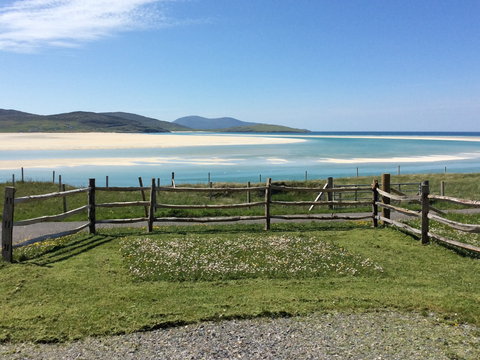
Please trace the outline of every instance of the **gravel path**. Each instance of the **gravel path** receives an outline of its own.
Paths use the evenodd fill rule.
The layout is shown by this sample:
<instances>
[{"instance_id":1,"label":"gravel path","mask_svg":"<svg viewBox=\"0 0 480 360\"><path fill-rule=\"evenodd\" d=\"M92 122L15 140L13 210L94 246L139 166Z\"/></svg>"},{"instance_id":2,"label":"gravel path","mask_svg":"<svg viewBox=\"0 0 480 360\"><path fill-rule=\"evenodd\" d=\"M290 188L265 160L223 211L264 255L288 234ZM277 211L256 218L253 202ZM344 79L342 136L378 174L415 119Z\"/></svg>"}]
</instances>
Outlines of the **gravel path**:
<instances>
[{"instance_id":1,"label":"gravel path","mask_svg":"<svg viewBox=\"0 0 480 360\"><path fill-rule=\"evenodd\" d=\"M418 314L403 314L391 311L383 312L356 314L316 314L304 317L223 321L215 323L211 322L148 332L100 338L89 338L79 342L60 344L6 344L0 345L0 356L4 359L437 359L480 359L480 332L478 328L467 325L453 326L439 323L432 313L426 318Z\"/></svg>"}]
</instances>

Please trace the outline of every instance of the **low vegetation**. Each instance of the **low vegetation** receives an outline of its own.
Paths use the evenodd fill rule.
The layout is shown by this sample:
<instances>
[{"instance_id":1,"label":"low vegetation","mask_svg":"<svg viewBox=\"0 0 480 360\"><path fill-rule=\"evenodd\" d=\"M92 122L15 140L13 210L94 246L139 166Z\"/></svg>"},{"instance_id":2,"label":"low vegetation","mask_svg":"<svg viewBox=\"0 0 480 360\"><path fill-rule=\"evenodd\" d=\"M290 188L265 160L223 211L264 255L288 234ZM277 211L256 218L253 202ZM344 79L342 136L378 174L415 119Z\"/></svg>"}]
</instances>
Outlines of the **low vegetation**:
<instances>
[{"instance_id":1,"label":"low vegetation","mask_svg":"<svg viewBox=\"0 0 480 360\"><path fill-rule=\"evenodd\" d=\"M99 229L96 235L81 233L14 249L14 264L0 263L0 341L19 342L23 341L46 342L66 341L85 337L127 333L203 321L264 316L289 316L332 311L358 312L391 309L437 315L439 320L455 326L461 323L480 325L480 277L480 259L473 254L433 243L423 247L416 237L390 227L372 228L370 221L342 222L272 224L271 230L265 232L262 225L234 225L156 226L151 234L144 228ZM478 175L460 175L448 179L448 195L459 196L454 179L465 186L464 198L475 198ZM59 190L57 185L35 183L18 184L18 196ZM456 221L478 223L478 215L454 214ZM105 194L103 201L120 201L136 194ZM211 201L239 202L238 195L223 194ZM456 238L477 245L477 234L462 235ZM336 183L370 182L371 178L339 179ZM422 175L434 184L446 175ZM432 222L432 231L447 236L443 227ZM25 208L15 213L25 217L33 217L34 212ZM206 192L203 198L190 197L191 202L210 201ZM311 186L313 182L305 184L290 182L292 186ZM85 201L85 193L77 201Z\"/></svg>"}]
</instances>

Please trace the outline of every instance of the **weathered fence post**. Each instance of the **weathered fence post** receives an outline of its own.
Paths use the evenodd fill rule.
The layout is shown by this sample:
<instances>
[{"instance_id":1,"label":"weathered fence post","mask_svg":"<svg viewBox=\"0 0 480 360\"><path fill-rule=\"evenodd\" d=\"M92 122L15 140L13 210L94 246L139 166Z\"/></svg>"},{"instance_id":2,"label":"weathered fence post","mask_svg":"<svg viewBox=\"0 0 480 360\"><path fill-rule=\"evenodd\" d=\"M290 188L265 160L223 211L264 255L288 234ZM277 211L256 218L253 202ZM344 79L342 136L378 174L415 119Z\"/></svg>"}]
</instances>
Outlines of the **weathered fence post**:
<instances>
[{"instance_id":1,"label":"weathered fence post","mask_svg":"<svg viewBox=\"0 0 480 360\"><path fill-rule=\"evenodd\" d=\"M12 187L15 187L15 174L12 174Z\"/></svg>"},{"instance_id":2,"label":"weathered fence post","mask_svg":"<svg viewBox=\"0 0 480 360\"><path fill-rule=\"evenodd\" d=\"M24 169L25 168L21 167L21 171L22 183L24 183Z\"/></svg>"},{"instance_id":3,"label":"weathered fence post","mask_svg":"<svg viewBox=\"0 0 480 360\"><path fill-rule=\"evenodd\" d=\"M305 171L305 183L307 180L307 171Z\"/></svg>"},{"instance_id":4,"label":"weathered fence post","mask_svg":"<svg viewBox=\"0 0 480 360\"><path fill-rule=\"evenodd\" d=\"M15 188L11 187L5 187L5 196L3 216L2 225L2 255L3 261L10 262L10 264L13 260L12 252L13 232L14 208L14 202Z\"/></svg>"},{"instance_id":5,"label":"weathered fence post","mask_svg":"<svg viewBox=\"0 0 480 360\"><path fill-rule=\"evenodd\" d=\"M55 183L55 171L53 171L53 178L52 183Z\"/></svg>"},{"instance_id":6,"label":"weathered fence post","mask_svg":"<svg viewBox=\"0 0 480 360\"><path fill-rule=\"evenodd\" d=\"M445 188L445 184L444 181L441 181L441 185L440 194L442 196L444 196L445 190L444 192Z\"/></svg>"},{"instance_id":7,"label":"weathered fence post","mask_svg":"<svg viewBox=\"0 0 480 360\"><path fill-rule=\"evenodd\" d=\"M330 176L327 180L327 189L332 189L333 187L333 178L331 177ZM333 202L333 194L332 192L328 192L327 195L327 201L331 202L332 200ZM329 210L330 209L333 209L333 205L328 205Z\"/></svg>"},{"instance_id":8,"label":"weathered fence post","mask_svg":"<svg viewBox=\"0 0 480 360\"><path fill-rule=\"evenodd\" d=\"M209 194L210 202L212 199L212 192L210 192ZM209 182L209 188L211 189L213 185L212 182Z\"/></svg>"},{"instance_id":9,"label":"weathered fence post","mask_svg":"<svg viewBox=\"0 0 480 360\"><path fill-rule=\"evenodd\" d=\"M422 205L421 218L421 244L429 244L429 238L428 234L429 230L429 220L428 216L429 210L429 202L428 198L429 192L429 181L423 181L421 189L421 201Z\"/></svg>"},{"instance_id":10,"label":"weathered fence post","mask_svg":"<svg viewBox=\"0 0 480 360\"><path fill-rule=\"evenodd\" d=\"M358 166L356 169L356 176L358 179L359 175Z\"/></svg>"},{"instance_id":11,"label":"weathered fence post","mask_svg":"<svg viewBox=\"0 0 480 360\"><path fill-rule=\"evenodd\" d=\"M378 214L378 208L377 203L379 198L377 188L378 190L379 185L378 184L378 180L374 180L372 186L372 227L376 228L378 226L378 222L377 218Z\"/></svg>"},{"instance_id":12,"label":"weathered fence post","mask_svg":"<svg viewBox=\"0 0 480 360\"><path fill-rule=\"evenodd\" d=\"M145 213L145 217L149 217L148 208L145 204L144 209ZM142 196L142 200L145 201L146 201L145 193L143 189L141 191ZM143 187L143 182L141 177L139 177L139 183L140 187Z\"/></svg>"},{"instance_id":13,"label":"weathered fence post","mask_svg":"<svg viewBox=\"0 0 480 360\"><path fill-rule=\"evenodd\" d=\"M250 191L247 191L247 203L250 203L251 202L251 198ZM247 188L250 188L251 185L249 180L247 183Z\"/></svg>"},{"instance_id":14,"label":"weathered fence post","mask_svg":"<svg viewBox=\"0 0 480 360\"><path fill-rule=\"evenodd\" d=\"M400 164L398 167L398 175L400 175Z\"/></svg>"},{"instance_id":15,"label":"weathered fence post","mask_svg":"<svg viewBox=\"0 0 480 360\"><path fill-rule=\"evenodd\" d=\"M175 182L174 178L175 178L174 172L172 172L171 183L174 188L175 186Z\"/></svg>"},{"instance_id":16,"label":"weathered fence post","mask_svg":"<svg viewBox=\"0 0 480 360\"><path fill-rule=\"evenodd\" d=\"M90 207L88 211L88 220L90 224L89 227L89 233L94 235L96 231L95 228L96 217L95 212L95 179L89 179L89 187L90 189L88 195L88 204Z\"/></svg>"},{"instance_id":17,"label":"weathered fence post","mask_svg":"<svg viewBox=\"0 0 480 360\"><path fill-rule=\"evenodd\" d=\"M106 186L108 189L109 185L109 178L110 177L106 176Z\"/></svg>"},{"instance_id":18,"label":"weathered fence post","mask_svg":"<svg viewBox=\"0 0 480 360\"><path fill-rule=\"evenodd\" d=\"M150 202L149 208L148 225L148 232L152 232L153 230L153 225L155 218L155 211L156 199L155 182L155 178L152 178L151 181Z\"/></svg>"},{"instance_id":19,"label":"weathered fence post","mask_svg":"<svg viewBox=\"0 0 480 360\"><path fill-rule=\"evenodd\" d=\"M63 210L65 214L67 211L67 203L66 196L64 196L63 199ZM62 191L64 192L66 191L66 187L64 183L62 186Z\"/></svg>"},{"instance_id":20,"label":"weathered fence post","mask_svg":"<svg viewBox=\"0 0 480 360\"><path fill-rule=\"evenodd\" d=\"M61 175L59 175L59 192L63 191L62 190L62 182Z\"/></svg>"},{"instance_id":21,"label":"weathered fence post","mask_svg":"<svg viewBox=\"0 0 480 360\"><path fill-rule=\"evenodd\" d=\"M267 178L265 194L265 230L270 230L270 211L271 191L271 178Z\"/></svg>"},{"instance_id":22,"label":"weathered fence post","mask_svg":"<svg viewBox=\"0 0 480 360\"><path fill-rule=\"evenodd\" d=\"M390 174L386 173L384 173L381 180L382 186L382 190L385 192L390 193ZM382 217L389 219L390 219L390 209L382 208ZM387 196L382 196L382 202L385 204L389 205L390 203L390 198L386 197ZM384 222L382 223L385 225L388 223Z\"/></svg>"}]
</instances>

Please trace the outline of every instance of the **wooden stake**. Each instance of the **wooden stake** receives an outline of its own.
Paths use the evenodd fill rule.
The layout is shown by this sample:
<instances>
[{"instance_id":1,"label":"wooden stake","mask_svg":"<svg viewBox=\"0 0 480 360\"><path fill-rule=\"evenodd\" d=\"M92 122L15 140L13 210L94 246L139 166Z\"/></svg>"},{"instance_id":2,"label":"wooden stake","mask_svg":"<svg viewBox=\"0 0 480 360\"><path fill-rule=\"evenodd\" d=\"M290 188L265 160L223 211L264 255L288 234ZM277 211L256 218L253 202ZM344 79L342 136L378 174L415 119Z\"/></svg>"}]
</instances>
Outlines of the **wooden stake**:
<instances>
[{"instance_id":1,"label":"wooden stake","mask_svg":"<svg viewBox=\"0 0 480 360\"><path fill-rule=\"evenodd\" d=\"M155 178L152 178L151 181L150 202L149 206L148 225L148 232L152 232L153 231L153 227L155 216L156 193L155 188Z\"/></svg>"},{"instance_id":2,"label":"wooden stake","mask_svg":"<svg viewBox=\"0 0 480 360\"><path fill-rule=\"evenodd\" d=\"M378 222L377 218L378 214L378 207L377 203L379 199L378 192L377 190L379 186L378 184L378 180L374 180L372 186L372 227L376 228L378 226Z\"/></svg>"},{"instance_id":3,"label":"wooden stake","mask_svg":"<svg viewBox=\"0 0 480 360\"><path fill-rule=\"evenodd\" d=\"M440 194L441 196L445 196L444 194L446 193L444 192L445 186L445 182L443 181L441 181L441 185Z\"/></svg>"},{"instance_id":4,"label":"wooden stake","mask_svg":"<svg viewBox=\"0 0 480 360\"><path fill-rule=\"evenodd\" d=\"M64 196L63 199L63 212L66 213L67 211L67 203L66 196ZM62 191L65 192L66 188L65 189L65 184L63 184L62 187Z\"/></svg>"},{"instance_id":5,"label":"wooden stake","mask_svg":"<svg viewBox=\"0 0 480 360\"><path fill-rule=\"evenodd\" d=\"M428 234L429 230L429 220L428 216L429 210L429 202L428 198L429 192L429 181L423 181L421 189L422 189L421 198L422 205L421 216L421 229L422 233L421 238L421 244L429 244L429 238Z\"/></svg>"},{"instance_id":6,"label":"wooden stake","mask_svg":"<svg viewBox=\"0 0 480 360\"><path fill-rule=\"evenodd\" d=\"M13 260L12 251L13 235L14 205L15 187L5 187L5 197L3 214L2 227L2 255L3 261L11 263Z\"/></svg>"},{"instance_id":7,"label":"wooden stake","mask_svg":"<svg viewBox=\"0 0 480 360\"><path fill-rule=\"evenodd\" d=\"M144 206L145 213L145 217L148 217L149 215L148 207L146 206ZM146 199L144 190L141 190L142 197L143 201L146 201ZM141 177L139 177L139 183L140 187L143 187L143 182ZM173 172L172 175L173 177Z\"/></svg>"},{"instance_id":8,"label":"wooden stake","mask_svg":"<svg viewBox=\"0 0 480 360\"><path fill-rule=\"evenodd\" d=\"M271 223L270 214L270 210L271 192L271 188L270 190L271 182L271 178L267 178L265 194L265 230L270 230L270 221Z\"/></svg>"},{"instance_id":9,"label":"wooden stake","mask_svg":"<svg viewBox=\"0 0 480 360\"><path fill-rule=\"evenodd\" d=\"M96 231L95 226L96 221L95 206L95 179L89 179L89 189L90 187L88 198L88 203L90 206L88 213L88 220L90 224L89 227L89 233L94 235Z\"/></svg>"},{"instance_id":10,"label":"wooden stake","mask_svg":"<svg viewBox=\"0 0 480 360\"><path fill-rule=\"evenodd\" d=\"M327 185L328 183L327 189L333 188L333 178L331 177L330 176L327 180ZM327 195L327 201L333 201L333 194L332 192L328 192ZM328 207L329 209L333 209L333 205L329 205Z\"/></svg>"},{"instance_id":11,"label":"wooden stake","mask_svg":"<svg viewBox=\"0 0 480 360\"><path fill-rule=\"evenodd\" d=\"M386 173L384 173L381 180L382 186L382 190L386 192L390 193L390 174ZM388 219L390 219L390 209L384 208L382 208L382 217L384 217ZM382 196L382 202L385 204L389 205L390 203L390 198L386 197L387 196ZM386 222L384 222L385 226Z\"/></svg>"}]
</instances>

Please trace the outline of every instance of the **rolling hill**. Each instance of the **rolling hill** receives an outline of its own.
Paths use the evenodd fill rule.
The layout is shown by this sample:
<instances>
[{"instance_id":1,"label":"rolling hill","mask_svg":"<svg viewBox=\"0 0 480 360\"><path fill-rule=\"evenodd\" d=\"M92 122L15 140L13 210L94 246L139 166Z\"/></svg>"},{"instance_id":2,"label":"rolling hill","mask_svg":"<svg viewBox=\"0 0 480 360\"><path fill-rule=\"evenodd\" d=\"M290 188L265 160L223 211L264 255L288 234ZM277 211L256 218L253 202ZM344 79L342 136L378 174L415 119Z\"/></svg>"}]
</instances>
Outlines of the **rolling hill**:
<instances>
[{"instance_id":1,"label":"rolling hill","mask_svg":"<svg viewBox=\"0 0 480 360\"><path fill-rule=\"evenodd\" d=\"M134 133L151 133L168 132L172 130L188 130L186 128L167 122L144 117L138 115L123 113L102 113L86 112L80 111L46 116L26 113L14 110L0 110L0 132L111 132Z\"/></svg>"},{"instance_id":2,"label":"rolling hill","mask_svg":"<svg viewBox=\"0 0 480 360\"><path fill-rule=\"evenodd\" d=\"M250 125L256 125L257 123L246 122L236 119L230 117L214 118L207 118L199 116L186 116L173 121L173 123L182 125L193 129L204 130L214 130L234 127L238 127Z\"/></svg>"}]
</instances>

